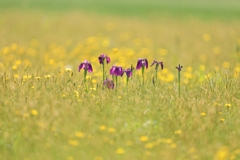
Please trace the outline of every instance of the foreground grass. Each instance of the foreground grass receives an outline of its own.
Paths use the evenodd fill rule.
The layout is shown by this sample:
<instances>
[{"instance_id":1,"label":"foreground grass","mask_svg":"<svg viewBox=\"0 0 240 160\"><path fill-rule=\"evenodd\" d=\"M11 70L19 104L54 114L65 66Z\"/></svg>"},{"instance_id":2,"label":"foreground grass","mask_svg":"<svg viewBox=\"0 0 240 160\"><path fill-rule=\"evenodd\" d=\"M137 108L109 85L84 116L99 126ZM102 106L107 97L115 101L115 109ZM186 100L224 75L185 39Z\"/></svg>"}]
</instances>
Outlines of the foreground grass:
<instances>
[{"instance_id":1,"label":"foreground grass","mask_svg":"<svg viewBox=\"0 0 240 160\"><path fill-rule=\"evenodd\" d=\"M96 159L164 159L168 160L183 159L240 159L239 98L239 79L240 67L238 63L239 59L239 21L225 23L220 21L204 22L197 20L182 20L162 18L153 22L148 20L121 19L82 14L77 12L68 13L50 14L39 12L32 13L26 12L14 12L4 11L0 20L0 31L1 35L0 40L1 53L0 62L1 77L0 82L0 137L0 159ZM153 67L146 71L146 86L141 85L140 71L135 71L127 88L125 84L125 74L120 80L120 88L116 90L102 89L101 67L98 63L98 56L102 53L107 53L111 58L111 64L107 66L107 72L113 63L128 68L132 63L135 67L138 57L148 58L150 64L155 59L164 61L165 70L159 71L157 85L153 87L152 80L155 71ZM78 64L87 58L93 65L94 72L88 75L88 81L89 93L85 91L83 83L83 72L77 73ZM178 71L174 68L179 63L183 64L181 96L178 96L176 75Z\"/></svg>"}]
</instances>

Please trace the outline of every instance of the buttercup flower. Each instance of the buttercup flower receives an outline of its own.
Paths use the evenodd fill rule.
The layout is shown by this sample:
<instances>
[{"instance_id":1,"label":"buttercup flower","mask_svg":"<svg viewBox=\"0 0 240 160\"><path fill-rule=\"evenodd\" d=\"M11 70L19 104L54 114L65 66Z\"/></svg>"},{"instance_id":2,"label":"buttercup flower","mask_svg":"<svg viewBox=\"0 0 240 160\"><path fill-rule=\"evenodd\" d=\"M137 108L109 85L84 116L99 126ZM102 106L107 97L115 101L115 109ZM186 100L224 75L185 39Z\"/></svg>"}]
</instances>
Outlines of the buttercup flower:
<instances>
[{"instance_id":1,"label":"buttercup flower","mask_svg":"<svg viewBox=\"0 0 240 160\"><path fill-rule=\"evenodd\" d=\"M137 64L136 69L138 70L144 66L145 66L147 70L148 66L148 60L145 58L139 58Z\"/></svg>"},{"instance_id":2,"label":"buttercup flower","mask_svg":"<svg viewBox=\"0 0 240 160\"><path fill-rule=\"evenodd\" d=\"M110 70L110 74L113 75L118 76L122 76L124 73L123 69L122 68L122 67L117 66L113 66Z\"/></svg>"},{"instance_id":3,"label":"buttercup flower","mask_svg":"<svg viewBox=\"0 0 240 160\"><path fill-rule=\"evenodd\" d=\"M102 54L101 54L98 59L99 59L99 63L102 64L104 64L104 60L106 59L107 65L110 61L110 57L106 56L108 55Z\"/></svg>"},{"instance_id":4,"label":"buttercup flower","mask_svg":"<svg viewBox=\"0 0 240 160\"><path fill-rule=\"evenodd\" d=\"M108 78L103 82L103 85L107 87L109 89L114 89L114 85L113 81Z\"/></svg>"},{"instance_id":5,"label":"buttercup flower","mask_svg":"<svg viewBox=\"0 0 240 160\"><path fill-rule=\"evenodd\" d=\"M80 73L81 68L82 69L86 70L90 73L93 71L91 63L86 60L83 61L85 62L82 62L79 66L78 70Z\"/></svg>"},{"instance_id":6,"label":"buttercup flower","mask_svg":"<svg viewBox=\"0 0 240 160\"><path fill-rule=\"evenodd\" d=\"M152 67L155 63L156 65L156 70L159 66L160 64L161 66L162 71L163 69L163 61L161 62L157 62L159 61L154 60L151 66Z\"/></svg>"}]
</instances>

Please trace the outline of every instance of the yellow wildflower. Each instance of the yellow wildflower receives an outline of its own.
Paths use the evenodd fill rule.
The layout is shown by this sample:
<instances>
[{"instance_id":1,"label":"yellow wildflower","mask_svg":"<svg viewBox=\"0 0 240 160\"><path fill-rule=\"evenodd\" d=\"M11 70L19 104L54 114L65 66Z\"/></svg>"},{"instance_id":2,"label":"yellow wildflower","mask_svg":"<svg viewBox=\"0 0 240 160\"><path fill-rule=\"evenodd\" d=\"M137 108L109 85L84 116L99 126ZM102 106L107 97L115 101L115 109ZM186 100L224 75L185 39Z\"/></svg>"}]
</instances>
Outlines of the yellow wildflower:
<instances>
[{"instance_id":1,"label":"yellow wildflower","mask_svg":"<svg viewBox=\"0 0 240 160\"><path fill-rule=\"evenodd\" d=\"M211 37L209 34L205 33L204 35L203 33L202 39L207 42L210 41Z\"/></svg>"},{"instance_id":2,"label":"yellow wildflower","mask_svg":"<svg viewBox=\"0 0 240 160\"><path fill-rule=\"evenodd\" d=\"M76 140L70 140L69 139L68 144L74 146L78 146L79 144L80 143Z\"/></svg>"},{"instance_id":3,"label":"yellow wildflower","mask_svg":"<svg viewBox=\"0 0 240 160\"><path fill-rule=\"evenodd\" d=\"M177 146L176 142L175 144L174 142L173 145L172 143L170 147L172 148L176 148Z\"/></svg>"},{"instance_id":4,"label":"yellow wildflower","mask_svg":"<svg viewBox=\"0 0 240 160\"><path fill-rule=\"evenodd\" d=\"M225 104L225 107L230 108L231 106L231 104Z\"/></svg>"},{"instance_id":5,"label":"yellow wildflower","mask_svg":"<svg viewBox=\"0 0 240 160\"><path fill-rule=\"evenodd\" d=\"M116 151L117 154L124 154L125 153L124 149L120 148L119 147Z\"/></svg>"},{"instance_id":6,"label":"yellow wildflower","mask_svg":"<svg viewBox=\"0 0 240 160\"><path fill-rule=\"evenodd\" d=\"M99 156L95 157L94 156L94 160L103 160L103 158Z\"/></svg>"},{"instance_id":7,"label":"yellow wildflower","mask_svg":"<svg viewBox=\"0 0 240 160\"><path fill-rule=\"evenodd\" d=\"M84 138L85 136L86 135L82 132L77 132L76 131L75 136L79 138Z\"/></svg>"},{"instance_id":8,"label":"yellow wildflower","mask_svg":"<svg viewBox=\"0 0 240 160\"><path fill-rule=\"evenodd\" d=\"M116 129L114 128L108 128L108 132L112 133L116 132Z\"/></svg>"},{"instance_id":9,"label":"yellow wildflower","mask_svg":"<svg viewBox=\"0 0 240 160\"><path fill-rule=\"evenodd\" d=\"M176 135L181 135L182 133L182 131L181 130L177 130L173 133Z\"/></svg>"},{"instance_id":10,"label":"yellow wildflower","mask_svg":"<svg viewBox=\"0 0 240 160\"><path fill-rule=\"evenodd\" d=\"M153 143L147 143L146 145L145 143L145 148L151 149L153 147Z\"/></svg>"},{"instance_id":11,"label":"yellow wildflower","mask_svg":"<svg viewBox=\"0 0 240 160\"><path fill-rule=\"evenodd\" d=\"M32 111L31 109L31 113L33 116L37 116L38 115L38 111L33 109Z\"/></svg>"},{"instance_id":12,"label":"yellow wildflower","mask_svg":"<svg viewBox=\"0 0 240 160\"><path fill-rule=\"evenodd\" d=\"M227 147L223 147L221 148L216 152L215 156L215 160L227 160L229 156L229 151Z\"/></svg>"},{"instance_id":13,"label":"yellow wildflower","mask_svg":"<svg viewBox=\"0 0 240 160\"><path fill-rule=\"evenodd\" d=\"M140 141L144 142L148 141L148 137L146 136L141 136L140 139Z\"/></svg>"},{"instance_id":14,"label":"yellow wildflower","mask_svg":"<svg viewBox=\"0 0 240 160\"><path fill-rule=\"evenodd\" d=\"M45 75L45 78L51 78L51 75Z\"/></svg>"},{"instance_id":15,"label":"yellow wildflower","mask_svg":"<svg viewBox=\"0 0 240 160\"><path fill-rule=\"evenodd\" d=\"M102 125L98 128L101 130L106 130L106 126Z\"/></svg>"},{"instance_id":16,"label":"yellow wildflower","mask_svg":"<svg viewBox=\"0 0 240 160\"><path fill-rule=\"evenodd\" d=\"M224 118L220 118L220 122L224 122L226 120Z\"/></svg>"}]
</instances>

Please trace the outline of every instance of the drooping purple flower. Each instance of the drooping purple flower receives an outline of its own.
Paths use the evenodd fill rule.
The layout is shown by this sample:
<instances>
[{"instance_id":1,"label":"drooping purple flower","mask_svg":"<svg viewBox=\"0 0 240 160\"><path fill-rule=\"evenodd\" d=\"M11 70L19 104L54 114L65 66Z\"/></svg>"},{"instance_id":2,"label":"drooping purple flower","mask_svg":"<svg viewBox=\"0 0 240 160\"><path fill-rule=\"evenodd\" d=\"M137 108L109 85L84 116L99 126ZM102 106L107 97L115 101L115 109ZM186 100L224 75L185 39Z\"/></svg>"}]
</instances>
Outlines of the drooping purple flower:
<instances>
[{"instance_id":1,"label":"drooping purple flower","mask_svg":"<svg viewBox=\"0 0 240 160\"><path fill-rule=\"evenodd\" d=\"M147 70L148 66L148 60L145 58L139 58L137 64L136 69L138 70L144 66L145 66Z\"/></svg>"},{"instance_id":2,"label":"drooping purple flower","mask_svg":"<svg viewBox=\"0 0 240 160\"><path fill-rule=\"evenodd\" d=\"M155 60L154 60L152 64L151 63L151 67L155 64L156 64L156 68L155 68L156 70L159 66L160 64L162 71L164 67L163 65L163 61L159 62Z\"/></svg>"},{"instance_id":3,"label":"drooping purple flower","mask_svg":"<svg viewBox=\"0 0 240 160\"><path fill-rule=\"evenodd\" d=\"M183 65L182 67L179 63L179 66L175 67L178 69L179 73L183 67Z\"/></svg>"},{"instance_id":4,"label":"drooping purple flower","mask_svg":"<svg viewBox=\"0 0 240 160\"><path fill-rule=\"evenodd\" d=\"M105 59L106 59L107 65L110 61L110 57L106 56L108 55L102 54L97 58L99 59L99 63L102 64L103 64Z\"/></svg>"},{"instance_id":5,"label":"drooping purple flower","mask_svg":"<svg viewBox=\"0 0 240 160\"><path fill-rule=\"evenodd\" d=\"M80 72L81 69L87 70L90 74L93 70L91 63L86 60L83 61L85 62L82 62L79 66L78 71Z\"/></svg>"},{"instance_id":6,"label":"drooping purple flower","mask_svg":"<svg viewBox=\"0 0 240 160\"><path fill-rule=\"evenodd\" d=\"M108 78L105 80L104 79L103 85L107 87L109 89L114 89L114 84L112 80Z\"/></svg>"},{"instance_id":7,"label":"drooping purple flower","mask_svg":"<svg viewBox=\"0 0 240 160\"><path fill-rule=\"evenodd\" d=\"M129 79L132 75L132 69L130 68L126 69L128 70L124 70L124 71L126 74Z\"/></svg>"},{"instance_id":8,"label":"drooping purple flower","mask_svg":"<svg viewBox=\"0 0 240 160\"><path fill-rule=\"evenodd\" d=\"M121 68L123 67L116 66L112 66L112 68L110 70L110 74L113 75L118 76L122 76L124 73L123 69Z\"/></svg>"}]
</instances>

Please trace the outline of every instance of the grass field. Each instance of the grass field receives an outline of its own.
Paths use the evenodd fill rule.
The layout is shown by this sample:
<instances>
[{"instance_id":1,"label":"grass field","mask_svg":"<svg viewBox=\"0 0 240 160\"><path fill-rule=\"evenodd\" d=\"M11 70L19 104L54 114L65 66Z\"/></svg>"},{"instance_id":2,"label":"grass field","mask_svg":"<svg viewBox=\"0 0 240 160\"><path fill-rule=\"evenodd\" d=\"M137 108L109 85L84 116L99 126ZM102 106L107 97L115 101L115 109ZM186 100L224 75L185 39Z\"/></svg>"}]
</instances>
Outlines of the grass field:
<instances>
[{"instance_id":1,"label":"grass field","mask_svg":"<svg viewBox=\"0 0 240 160\"><path fill-rule=\"evenodd\" d=\"M76 1L57 1L37 0L33 1L1 0L0 5L0 136L0 160L43 160L113 160L124 159L203 160L236 160L240 159L240 66L240 3L236 1L180 1L115 1L90 1L86 2ZM133 65L135 69L139 58L148 58L149 68L145 70L145 82L143 86L141 70L134 70L127 86L126 81L126 74L118 78L118 87L112 90L107 88L103 89L102 67L99 63L98 58L103 52L111 58L111 62L105 66L106 76L113 78L108 72L113 65L122 66L125 70ZM86 59L92 63L93 72L87 74L87 83L84 83L84 75L82 70L78 73L78 65ZM159 69L156 78L155 67L149 67L154 60L163 61L164 69ZM180 63L183 67L181 73L181 94L178 93L178 71L175 67Z\"/></svg>"}]
</instances>

